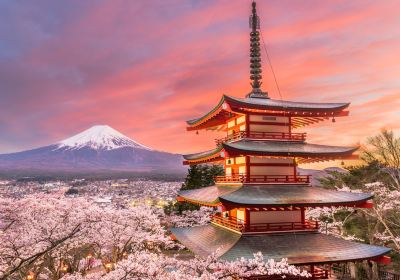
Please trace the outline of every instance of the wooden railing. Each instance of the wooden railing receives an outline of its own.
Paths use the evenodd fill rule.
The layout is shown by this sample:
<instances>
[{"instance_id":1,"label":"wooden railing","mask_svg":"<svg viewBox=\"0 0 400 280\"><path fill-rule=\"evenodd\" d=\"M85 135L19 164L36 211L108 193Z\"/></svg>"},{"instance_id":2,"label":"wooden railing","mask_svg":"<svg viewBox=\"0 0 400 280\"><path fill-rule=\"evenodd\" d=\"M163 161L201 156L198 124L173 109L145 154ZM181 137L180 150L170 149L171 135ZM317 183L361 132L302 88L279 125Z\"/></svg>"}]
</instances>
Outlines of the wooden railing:
<instances>
[{"instance_id":1,"label":"wooden railing","mask_svg":"<svg viewBox=\"0 0 400 280\"><path fill-rule=\"evenodd\" d=\"M315 266L310 272L312 275L312 279L327 279L331 276L330 269L325 269L327 268Z\"/></svg>"},{"instance_id":2,"label":"wooden railing","mask_svg":"<svg viewBox=\"0 0 400 280\"><path fill-rule=\"evenodd\" d=\"M300 222L292 222L270 223L252 223L248 225L245 225L245 232L255 232L276 231L281 231L302 230L315 230L319 229L319 225L318 221L305 221L304 223Z\"/></svg>"},{"instance_id":3,"label":"wooden railing","mask_svg":"<svg viewBox=\"0 0 400 280\"><path fill-rule=\"evenodd\" d=\"M400 280L400 274L396 274L391 272L385 271L379 271L379 278L383 280Z\"/></svg>"},{"instance_id":4,"label":"wooden railing","mask_svg":"<svg viewBox=\"0 0 400 280\"><path fill-rule=\"evenodd\" d=\"M231 217L222 217L221 214L215 214L211 216L211 221L218 224L232 229L239 232L243 232L244 226L244 222L240 220L229 218Z\"/></svg>"},{"instance_id":5,"label":"wooden railing","mask_svg":"<svg viewBox=\"0 0 400 280\"><path fill-rule=\"evenodd\" d=\"M332 271L334 275L336 275L337 279L352 279L350 270L349 265L348 263L342 263L340 264L334 264L332 267ZM383 268L379 268L378 272L379 278L377 279L384 280L400 280L400 274L398 274L391 272L386 271L384 270L380 270ZM357 270L358 277L360 277L360 279L368 279L368 277L367 273L364 268L362 269Z\"/></svg>"},{"instance_id":6,"label":"wooden railing","mask_svg":"<svg viewBox=\"0 0 400 280\"><path fill-rule=\"evenodd\" d=\"M306 133L296 133L274 132L257 132L253 131L247 132L243 131L239 131L220 139L216 139L215 142L216 140L217 145L219 145L224 142L234 141L239 140L245 138L261 140L263 139L270 140L275 140L298 141L305 141L306 139Z\"/></svg>"},{"instance_id":7,"label":"wooden railing","mask_svg":"<svg viewBox=\"0 0 400 280\"><path fill-rule=\"evenodd\" d=\"M211 216L211 221L222 226L232 229L239 232L267 232L274 231L272 232L285 231L308 230L319 230L319 225L318 221L305 221L304 223L300 222L292 222L270 223L255 223L247 224L242 220L229 217L222 217L221 214L215 214Z\"/></svg>"},{"instance_id":8,"label":"wooden railing","mask_svg":"<svg viewBox=\"0 0 400 280\"><path fill-rule=\"evenodd\" d=\"M310 183L311 175L249 175L251 176L243 175L226 175L224 176L218 176L214 177L215 183Z\"/></svg>"},{"instance_id":9,"label":"wooden railing","mask_svg":"<svg viewBox=\"0 0 400 280\"><path fill-rule=\"evenodd\" d=\"M283 278L283 275L273 275L253 276L242 279L251 280L283 280L281 279L290 280L306 280L327 279L332 279L331 276L331 272L329 268L326 268L322 266L320 267L315 265L313 269L308 266L300 266L299 269L308 271L311 275L311 277L301 276L289 275L285 275ZM336 278L339 279L351 279L349 278ZM388 278L387 280L392 280L392 278ZM385 279L381 278L381 280Z\"/></svg>"}]
</instances>

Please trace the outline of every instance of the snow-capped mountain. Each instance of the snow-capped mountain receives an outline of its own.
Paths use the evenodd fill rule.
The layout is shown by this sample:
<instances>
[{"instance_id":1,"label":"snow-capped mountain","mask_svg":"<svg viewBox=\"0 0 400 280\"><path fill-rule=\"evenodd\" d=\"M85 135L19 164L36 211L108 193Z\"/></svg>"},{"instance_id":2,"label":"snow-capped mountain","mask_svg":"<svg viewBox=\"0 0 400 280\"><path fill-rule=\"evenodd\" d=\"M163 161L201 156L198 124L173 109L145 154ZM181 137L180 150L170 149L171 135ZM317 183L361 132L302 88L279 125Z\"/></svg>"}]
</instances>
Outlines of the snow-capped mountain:
<instances>
[{"instance_id":1,"label":"snow-capped mountain","mask_svg":"<svg viewBox=\"0 0 400 280\"><path fill-rule=\"evenodd\" d=\"M182 166L182 159L181 155L168 153L154 150L135 141L106 125L97 125L71 137L51 145L31 150L15 153L0 155L0 171L15 170L64 171L78 171L82 172L89 171L152 171L161 173L170 172L182 172L186 169Z\"/></svg>"},{"instance_id":2,"label":"snow-capped mountain","mask_svg":"<svg viewBox=\"0 0 400 280\"><path fill-rule=\"evenodd\" d=\"M86 147L94 149L111 150L120 148L125 147L129 147L141 149L153 150L143 145L138 143L126 136L107 125L96 125L82 132L64 140L58 143L60 149L64 148L71 149L80 149Z\"/></svg>"}]
</instances>

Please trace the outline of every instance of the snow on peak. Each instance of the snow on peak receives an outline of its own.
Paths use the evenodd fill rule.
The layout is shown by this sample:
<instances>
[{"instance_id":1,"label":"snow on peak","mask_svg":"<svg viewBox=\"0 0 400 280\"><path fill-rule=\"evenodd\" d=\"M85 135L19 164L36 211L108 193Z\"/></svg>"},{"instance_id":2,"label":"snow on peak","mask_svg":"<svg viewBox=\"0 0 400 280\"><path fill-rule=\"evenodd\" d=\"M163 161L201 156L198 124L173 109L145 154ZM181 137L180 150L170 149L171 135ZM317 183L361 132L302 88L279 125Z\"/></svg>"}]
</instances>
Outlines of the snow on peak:
<instances>
[{"instance_id":1,"label":"snow on peak","mask_svg":"<svg viewBox=\"0 0 400 280\"><path fill-rule=\"evenodd\" d=\"M151 150L151 149L143 145L138 143L126 136L107 125L96 125L82 132L64 140L58 143L59 147L57 148L61 148L78 149L88 147L95 149L111 150L123 147L130 147L142 149Z\"/></svg>"}]
</instances>

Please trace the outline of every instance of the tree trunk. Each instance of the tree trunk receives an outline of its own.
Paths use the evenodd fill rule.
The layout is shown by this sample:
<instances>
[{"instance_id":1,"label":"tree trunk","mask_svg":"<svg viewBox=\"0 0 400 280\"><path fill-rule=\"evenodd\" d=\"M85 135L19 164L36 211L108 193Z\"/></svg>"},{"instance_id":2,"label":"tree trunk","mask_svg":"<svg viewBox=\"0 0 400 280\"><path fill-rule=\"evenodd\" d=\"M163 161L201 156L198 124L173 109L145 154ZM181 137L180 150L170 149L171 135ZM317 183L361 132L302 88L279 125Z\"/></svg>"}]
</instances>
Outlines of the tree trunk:
<instances>
[{"instance_id":1,"label":"tree trunk","mask_svg":"<svg viewBox=\"0 0 400 280\"><path fill-rule=\"evenodd\" d=\"M372 265L371 269L372 275L372 279L375 280L379 280L379 268L377 263L375 262L373 262Z\"/></svg>"},{"instance_id":2,"label":"tree trunk","mask_svg":"<svg viewBox=\"0 0 400 280\"><path fill-rule=\"evenodd\" d=\"M377 263L368 261L364 261L361 267L364 271L363 275L358 275L362 277L359 279L378 280L379 280L378 270L378 266Z\"/></svg>"},{"instance_id":3,"label":"tree trunk","mask_svg":"<svg viewBox=\"0 0 400 280\"><path fill-rule=\"evenodd\" d=\"M357 279L357 268L355 263L352 262L348 263L348 264L350 272L350 275L352 279Z\"/></svg>"}]
</instances>

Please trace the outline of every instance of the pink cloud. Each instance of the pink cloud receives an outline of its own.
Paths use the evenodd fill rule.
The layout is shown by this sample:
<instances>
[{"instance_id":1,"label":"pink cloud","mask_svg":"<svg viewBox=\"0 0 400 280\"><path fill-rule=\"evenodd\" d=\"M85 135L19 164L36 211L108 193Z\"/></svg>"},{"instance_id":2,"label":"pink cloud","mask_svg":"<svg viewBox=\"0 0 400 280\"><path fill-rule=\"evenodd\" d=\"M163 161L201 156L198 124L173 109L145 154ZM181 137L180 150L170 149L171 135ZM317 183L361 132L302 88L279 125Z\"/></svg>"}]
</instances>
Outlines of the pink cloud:
<instances>
[{"instance_id":1,"label":"pink cloud","mask_svg":"<svg viewBox=\"0 0 400 280\"><path fill-rule=\"evenodd\" d=\"M40 34L40 40L14 58L4 61L0 69L6 88L2 92L4 103L0 104L0 118L8 121L0 124L7 137L0 141L0 153L52 143L95 124L108 124L148 146L172 152L193 152L212 148L217 134L210 132L196 134L186 132L185 120L199 116L216 105L223 93L242 97L249 91L248 70L248 36L247 19L250 9L247 1L203 1L199 3L179 0L169 1L152 0L145 3L138 1L118 1L99 3L88 7L65 3L68 14L57 14L61 23L53 18L46 22L38 16L25 18L24 26L32 26L26 36L37 38L34 34ZM397 51L400 47L400 23L394 1L377 2L373 1L306 1L302 3L294 1L259 2L262 27L284 99L327 102L347 101L352 102L350 117L340 119L334 124L327 122L307 128L311 142L344 145L354 144L379 131L382 126L400 130L398 113L400 61ZM271 97L280 99L263 52L264 88L270 92ZM34 12L40 15L45 14L49 4ZM19 23L19 7L15 7L15 22Z\"/></svg>"}]
</instances>

